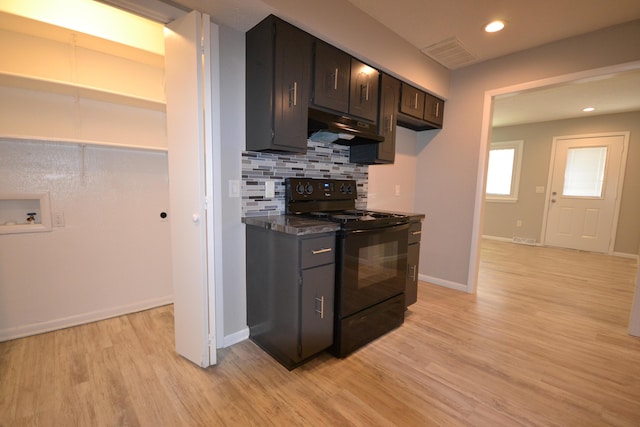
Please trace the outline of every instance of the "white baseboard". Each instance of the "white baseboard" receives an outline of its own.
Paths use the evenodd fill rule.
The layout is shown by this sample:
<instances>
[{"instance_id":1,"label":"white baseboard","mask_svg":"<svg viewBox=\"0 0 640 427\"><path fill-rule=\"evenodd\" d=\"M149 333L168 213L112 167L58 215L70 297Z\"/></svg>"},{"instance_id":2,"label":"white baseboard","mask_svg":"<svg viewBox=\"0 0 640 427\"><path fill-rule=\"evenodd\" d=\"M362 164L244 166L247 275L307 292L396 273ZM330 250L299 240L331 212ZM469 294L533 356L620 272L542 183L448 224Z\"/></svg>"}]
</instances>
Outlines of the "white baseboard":
<instances>
[{"instance_id":1,"label":"white baseboard","mask_svg":"<svg viewBox=\"0 0 640 427\"><path fill-rule=\"evenodd\" d=\"M625 258L633 259L637 262L639 262L640 261L639 257L640 259L639 255L626 253L617 252L613 252L612 255L615 256Z\"/></svg>"},{"instance_id":2,"label":"white baseboard","mask_svg":"<svg viewBox=\"0 0 640 427\"><path fill-rule=\"evenodd\" d=\"M225 348L237 343L241 342L249 338L249 329L250 328L246 327L239 331L223 337L222 347L219 348Z\"/></svg>"},{"instance_id":3,"label":"white baseboard","mask_svg":"<svg viewBox=\"0 0 640 427\"><path fill-rule=\"evenodd\" d=\"M52 320L14 327L0 330L0 342L48 332L111 318L173 303L173 295L166 295L168 296L138 302L131 304L94 311Z\"/></svg>"},{"instance_id":4,"label":"white baseboard","mask_svg":"<svg viewBox=\"0 0 640 427\"><path fill-rule=\"evenodd\" d=\"M538 247L544 246L539 242L535 241L535 239L531 238L516 237L508 238L503 237L486 235L482 235L482 239L489 240L519 244L530 246L540 246ZM533 240L532 242L525 242L525 240ZM517 242L517 239L522 240Z\"/></svg>"},{"instance_id":5,"label":"white baseboard","mask_svg":"<svg viewBox=\"0 0 640 427\"><path fill-rule=\"evenodd\" d=\"M467 285L438 278L421 274L419 274L418 277L419 280L431 283L440 286L460 291L465 292L469 292L467 286Z\"/></svg>"},{"instance_id":6,"label":"white baseboard","mask_svg":"<svg viewBox=\"0 0 640 427\"><path fill-rule=\"evenodd\" d=\"M486 235L482 235L482 239L498 241L505 242L512 242L512 240L513 239L509 238L494 236Z\"/></svg>"}]
</instances>

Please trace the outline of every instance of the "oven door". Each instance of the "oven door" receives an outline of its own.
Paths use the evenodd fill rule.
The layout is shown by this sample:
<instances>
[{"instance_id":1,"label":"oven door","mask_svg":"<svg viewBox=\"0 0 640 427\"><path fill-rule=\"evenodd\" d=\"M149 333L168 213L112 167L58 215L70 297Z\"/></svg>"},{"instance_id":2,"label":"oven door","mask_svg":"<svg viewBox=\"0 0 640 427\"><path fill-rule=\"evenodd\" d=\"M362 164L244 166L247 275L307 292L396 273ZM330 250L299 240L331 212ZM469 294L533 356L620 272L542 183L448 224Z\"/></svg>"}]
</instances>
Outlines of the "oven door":
<instances>
[{"instance_id":1,"label":"oven door","mask_svg":"<svg viewBox=\"0 0 640 427\"><path fill-rule=\"evenodd\" d=\"M408 240L408 224L372 229L341 231L338 244L340 254L337 275L337 300L336 315L342 318L374 305L404 292L406 279Z\"/></svg>"}]
</instances>

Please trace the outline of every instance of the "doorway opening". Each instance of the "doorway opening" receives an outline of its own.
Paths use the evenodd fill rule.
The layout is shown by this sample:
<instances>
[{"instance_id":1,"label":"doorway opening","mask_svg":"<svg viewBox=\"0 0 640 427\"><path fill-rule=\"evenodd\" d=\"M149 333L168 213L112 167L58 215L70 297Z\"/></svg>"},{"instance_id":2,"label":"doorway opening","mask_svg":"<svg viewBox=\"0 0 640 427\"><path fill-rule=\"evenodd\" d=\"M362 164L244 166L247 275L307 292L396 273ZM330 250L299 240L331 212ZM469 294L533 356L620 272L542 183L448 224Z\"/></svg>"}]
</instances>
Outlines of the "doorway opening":
<instances>
[{"instance_id":1,"label":"doorway opening","mask_svg":"<svg viewBox=\"0 0 640 427\"><path fill-rule=\"evenodd\" d=\"M636 62L598 69L562 76L520 84L490 91L485 93L483 124L481 139L480 162L478 170L474 221L468 285L467 292L475 292L477 284L480 255L480 248L485 227L485 188L489 147L492 136L494 130L492 126L495 100L500 97L506 98L550 88L568 86L577 81L583 81L591 79L604 79L610 76L615 76L625 73L637 73L640 69L640 62ZM543 200L547 193L546 182L548 176L545 170L541 186L545 186L539 189L537 184L533 187ZM543 216L542 208L540 208L539 221L542 222ZM541 234L539 230L536 241L539 245ZM525 154L527 149L525 140Z\"/></svg>"}]
</instances>

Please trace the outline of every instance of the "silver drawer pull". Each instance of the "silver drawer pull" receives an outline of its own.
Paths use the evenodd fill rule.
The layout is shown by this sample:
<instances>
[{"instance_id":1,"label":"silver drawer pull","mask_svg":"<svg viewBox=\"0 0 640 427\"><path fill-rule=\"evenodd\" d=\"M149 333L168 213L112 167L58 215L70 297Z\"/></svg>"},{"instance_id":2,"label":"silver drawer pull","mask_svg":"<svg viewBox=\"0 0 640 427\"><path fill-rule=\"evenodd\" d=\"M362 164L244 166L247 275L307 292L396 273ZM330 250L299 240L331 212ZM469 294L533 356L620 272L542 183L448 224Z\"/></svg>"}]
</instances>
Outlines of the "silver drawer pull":
<instances>
[{"instance_id":1,"label":"silver drawer pull","mask_svg":"<svg viewBox=\"0 0 640 427\"><path fill-rule=\"evenodd\" d=\"M320 302L320 310L315 310L316 313L320 314L320 318L323 319L324 317L324 296L323 296L320 298L316 297L315 300L318 302Z\"/></svg>"},{"instance_id":2,"label":"silver drawer pull","mask_svg":"<svg viewBox=\"0 0 640 427\"><path fill-rule=\"evenodd\" d=\"M322 248L324 249L312 250L312 254L314 255L331 252L334 249L330 248Z\"/></svg>"},{"instance_id":3,"label":"silver drawer pull","mask_svg":"<svg viewBox=\"0 0 640 427\"><path fill-rule=\"evenodd\" d=\"M419 235L423 232L419 231L416 231L412 232L412 235Z\"/></svg>"}]
</instances>

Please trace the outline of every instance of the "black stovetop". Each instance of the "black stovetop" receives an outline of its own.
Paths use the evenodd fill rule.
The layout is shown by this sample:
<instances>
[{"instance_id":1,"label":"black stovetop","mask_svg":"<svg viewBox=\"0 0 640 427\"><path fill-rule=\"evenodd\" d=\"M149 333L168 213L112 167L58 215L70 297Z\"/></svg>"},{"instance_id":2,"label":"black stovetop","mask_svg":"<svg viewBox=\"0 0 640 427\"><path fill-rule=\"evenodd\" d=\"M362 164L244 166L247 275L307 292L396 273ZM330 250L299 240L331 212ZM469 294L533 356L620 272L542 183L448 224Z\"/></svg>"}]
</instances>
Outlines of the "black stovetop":
<instances>
[{"instance_id":1,"label":"black stovetop","mask_svg":"<svg viewBox=\"0 0 640 427\"><path fill-rule=\"evenodd\" d=\"M287 213L312 218L340 223L342 229L364 229L384 227L408 223L409 219L407 215L384 212L378 212L371 210L356 209L355 204L357 197L357 184L355 180L316 179L309 178L286 178L285 183L287 206Z\"/></svg>"}]
</instances>

